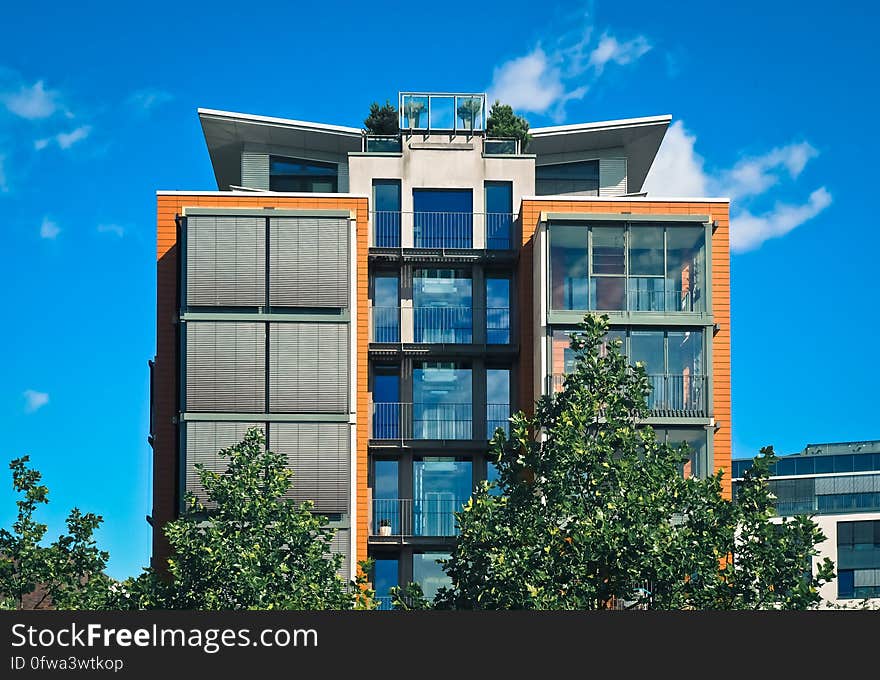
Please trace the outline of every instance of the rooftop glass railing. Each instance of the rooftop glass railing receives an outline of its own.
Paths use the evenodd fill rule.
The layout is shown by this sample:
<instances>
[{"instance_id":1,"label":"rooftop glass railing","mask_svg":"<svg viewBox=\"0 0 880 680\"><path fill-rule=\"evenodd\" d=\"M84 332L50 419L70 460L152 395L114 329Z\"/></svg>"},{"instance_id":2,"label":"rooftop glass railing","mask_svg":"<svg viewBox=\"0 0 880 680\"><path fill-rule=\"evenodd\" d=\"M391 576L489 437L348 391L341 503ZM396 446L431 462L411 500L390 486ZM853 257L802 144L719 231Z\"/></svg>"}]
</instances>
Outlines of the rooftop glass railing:
<instances>
[{"instance_id":1,"label":"rooftop glass railing","mask_svg":"<svg viewBox=\"0 0 880 680\"><path fill-rule=\"evenodd\" d=\"M399 126L401 130L430 132L435 131L454 132L467 134L485 131L486 103L486 95L482 93L450 93L400 92L399 97Z\"/></svg>"}]
</instances>

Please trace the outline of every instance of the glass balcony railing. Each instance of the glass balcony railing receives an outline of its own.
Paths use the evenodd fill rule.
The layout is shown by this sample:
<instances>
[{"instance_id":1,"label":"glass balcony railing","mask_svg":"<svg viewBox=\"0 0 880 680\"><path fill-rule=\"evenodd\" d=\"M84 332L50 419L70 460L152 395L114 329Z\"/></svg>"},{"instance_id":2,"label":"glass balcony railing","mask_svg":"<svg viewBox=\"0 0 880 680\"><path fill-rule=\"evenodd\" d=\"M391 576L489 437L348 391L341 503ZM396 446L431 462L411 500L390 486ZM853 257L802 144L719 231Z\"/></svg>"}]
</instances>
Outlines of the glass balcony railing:
<instances>
[{"instance_id":1,"label":"glass balcony railing","mask_svg":"<svg viewBox=\"0 0 880 680\"><path fill-rule=\"evenodd\" d=\"M473 408L471 403L422 403L376 402L372 404L372 438L378 440L404 440L409 439L428 440L470 440L474 438ZM509 432L510 404L488 404L486 408L486 440L490 439L497 427L501 427L505 432Z\"/></svg>"},{"instance_id":2,"label":"glass balcony railing","mask_svg":"<svg viewBox=\"0 0 880 680\"><path fill-rule=\"evenodd\" d=\"M398 153L402 152L402 143L400 135L364 135L363 151L371 153Z\"/></svg>"},{"instance_id":3,"label":"glass balcony railing","mask_svg":"<svg viewBox=\"0 0 880 680\"><path fill-rule=\"evenodd\" d=\"M513 248L513 232L517 214L510 213L429 212L373 211L372 216L371 246L385 248L403 248L404 234L412 236L410 247L437 249L474 249L475 234L482 234L484 242L483 248L490 250L508 250Z\"/></svg>"},{"instance_id":4,"label":"glass balcony railing","mask_svg":"<svg viewBox=\"0 0 880 680\"><path fill-rule=\"evenodd\" d=\"M519 140L512 138L487 138L484 140L483 151L485 155L515 155L519 153Z\"/></svg>"},{"instance_id":5,"label":"glass balcony railing","mask_svg":"<svg viewBox=\"0 0 880 680\"><path fill-rule=\"evenodd\" d=\"M432 131L471 134L485 130L486 98L485 93L430 93L400 92L399 97L399 126L401 130L422 131L428 133Z\"/></svg>"},{"instance_id":6,"label":"glass balcony railing","mask_svg":"<svg viewBox=\"0 0 880 680\"><path fill-rule=\"evenodd\" d=\"M553 292L552 307L557 310L594 311L630 311L667 313L674 312L703 312L704 302L698 290L691 291L682 289L681 285L658 277L595 276L591 278L585 277L566 277L560 289Z\"/></svg>"},{"instance_id":7,"label":"glass balcony railing","mask_svg":"<svg viewBox=\"0 0 880 680\"><path fill-rule=\"evenodd\" d=\"M490 440L494 435L495 431L500 428L508 436L510 432L510 404L487 404L487 436Z\"/></svg>"},{"instance_id":8,"label":"glass balcony railing","mask_svg":"<svg viewBox=\"0 0 880 680\"><path fill-rule=\"evenodd\" d=\"M692 375L649 374L647 378L651 389L647 398L648 414L655 417L708 417L707 382L706 376ZM550 380L553 392L560 392L564 387L565 374L554 374Z\"/></svg>"},{"instance_id":9,"label":"glass balcony railing","mask_svg":"<svg viewBox=\"0 0 880 680\"><path fill-rule=\"evenodd\" d=\"M426 492L426 497L413 499L373 499L371 530L371 536L415 537L447 537L456 536L459 532L454 513L459 512L468 499L451 498L449 494L441 492L434 493Z\"/></svg>"},{"instance_id":10,"label":"glass balcony railing","mask_svg":"<svg viewBox=\"0 0 880 680\"><path fill-rule=\"evenodd\" d=\"M372 325L371 342L382 343L392 343L407 342L424 343L467 344L474 342L474 308L465 306L459 307L398 307L371 307ZM486 344L507 344L511 342L510 308L486 308Z\"/></svg>"}]
</instances>

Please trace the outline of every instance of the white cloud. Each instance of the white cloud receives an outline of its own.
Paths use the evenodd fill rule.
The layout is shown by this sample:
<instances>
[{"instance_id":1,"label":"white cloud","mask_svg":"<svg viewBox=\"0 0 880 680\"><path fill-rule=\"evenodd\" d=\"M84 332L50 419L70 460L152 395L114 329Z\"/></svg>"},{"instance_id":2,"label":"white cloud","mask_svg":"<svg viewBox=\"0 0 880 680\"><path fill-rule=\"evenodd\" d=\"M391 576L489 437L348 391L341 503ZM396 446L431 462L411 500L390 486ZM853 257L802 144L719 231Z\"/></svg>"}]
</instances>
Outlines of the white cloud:
<instances>
[{"instance_id":1,"label":"white cloud","mask_svg":"<svg viewBox=\"0 0 880 680\"><path fill-rule=\"evenodd\" d=\"M144 89L133 92L129 97L127 101L129 105L142 112L148 112L156 107L173 100L173 95L165 91L157 89Z\"/></svg>"},{"instance_id":2,"label":"white cloud","mask_svg":"<svg viewBox=\"0 0 880 680\"><path fill-rule=\"evenodd\" d=\"M57 224L48 217L44 217L40 229L40 234L41 238L54 240L61 231Z\"/></svg>"},{"instance_id":3,"label":"white cloud","mask_svg":"<svg viewBox=\"0 0 880 680\"><path fill-rule=\"evenodd\" d=\"M59 107L59 92L45 89L44 81L40 80L32 86L22 86L15 92L6 93L2 95L2 100L9 111L18 116L30 120L49 118Z\"/></svg>"},{"instance_id":4,"label":"white cloud","mask_svg":"<svg viewBox=\"0 0 880 680\"><path fill-rule=\"evenodd\" d=\"M743 252L755 249L768 239L783 236L802 224L816 216L832 204L832 196L824 186L811 193L807 202L800 205L777 203L771 211L755 216L747 210L737 214L733 220L730 235L731 248L736 251Z\"/></svg>"},{"instance_id":5,"label":"white cloud","mask_svg":"<svg viewBox=\"0 0 880 680\"><path fill-rule=\"evenodd\" d=\"M39 139L34 142L34 146L36 150L42 150L46 148L53 142L57 144L60 148L64 150L68 149L76 143L88 137L92 128L88 125L83 125L67 133L60 133L51 137Z\"/></svg>"},{"instance_id":6,"label":"white cloud","mask_svg":"<svg viewBox=\"0 0 880 680\"><path fill-rule=\"evenodd\" d=\"M744 206L764 197L785 179L797 180L810 160L818 156L818 151L806 141L775 148L765 154L743 158L732 167L711 174L706 171L704 159L695 151L696 136L687 130L682 121L677 121L669 128L643 187L650 195L683 197L726 196L732 199L730 239L732 249L739 252L754 250L768 239L782 236L819 214L832 204L832 195L824 186L812 192L805 203L794 204L777 201L772 209L757 213Z\"/></svg>"},{"instance_id":7,"label":"white cloud","mask_svg":"<svg viewBox=\"0 0 880 680\"><path fill-rule=\"evenodd\" d=\"M44 392L29 389L24 391L23 395L25 400L25 411L29 413L34 412L44 406L49 402L49 394Z\"/></svg>"},{"instance_id":8,"label":"white cloud","mask_svg":"<svg viewBox=\"0 0 880 680\"><path fill-rule=\"evenodd\" d=\"M121 239L124 236L125 230L123 226L116 224L102 224L97 226L97 231L100 233L105 233L114 234Z\"/></svg>"},{"instance_id":9,"label":"white cloud","mask_svg":"<svg viewBox=\"0 0 880 680\"><path fill-rule=\"evenodd\" d=\"M733 199L762 194L780 181L779 171L786 170L791 179L795 179L800 175L808 161L818 156L818 151L807 142L802 142L771 150L766 154L741 160L721 177L720 182L726 189L727 194Z\"/></svg>"},{"instance_id":10,"label":"white cloud","mask_svg":"<svg viewBox=\"0 0 880 680\"><path fill-rule=\"evenodd\" d=\"M707 196L709 179L704 169L704 160L695 150L696 136L689 133L680 120L674 122L668 129L649 173L642 188L650 194L674 197Z\"/></svg>"},{"instance_id":11,"label":"white cloud","mask_svg":"<svg viewBox=\"0 0 880 680\"><path fill-rule=\"evenodd\" d=\"M589 23L583 25L583 17L578 17L579 27L573 30L566 26L553 49L547 50L540 44L526 54L509 60L494 68L492 82L488 89L491 101L499 100L519 111L549 115L557 122L564 121L566 102L583 99L608 63L624 65L633 63L652 48L644 35L622 43L609 33L604 33L596 47L590 50L593 28Z\"/></svg>"},{"instance_id":12,"label":"white cloud","mask_svg":"<svg viewBox=\"0 0 880 680\"><path fill-rule=\"evenodd\" d=\"M607 63L612 62L622 66L632 63L648 52L652 47L644 36L638 36L631 40L621 43L613 36L606 33L601 38L596 48L591 52L589 62L596 70L597 74L601 74Z\"/></svg>"}]
</instances>

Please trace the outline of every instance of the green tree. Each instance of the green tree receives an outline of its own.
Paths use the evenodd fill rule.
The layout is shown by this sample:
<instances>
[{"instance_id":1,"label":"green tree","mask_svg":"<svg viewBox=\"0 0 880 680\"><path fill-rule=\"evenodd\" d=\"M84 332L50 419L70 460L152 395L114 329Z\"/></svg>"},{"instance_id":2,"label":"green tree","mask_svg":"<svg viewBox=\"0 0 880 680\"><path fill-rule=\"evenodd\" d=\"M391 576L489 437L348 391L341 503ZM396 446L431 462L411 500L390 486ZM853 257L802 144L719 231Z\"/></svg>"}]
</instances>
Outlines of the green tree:
<instances>
[{"instance_id":1,"label":"green tree","mask_svg":"<svg viewBox=\"0 0 880 680\"><path fill-rule=\"evenodd\" d=\"M197 464L197 470L207 496L205 505L189 492L186 499L187 512L164 528L173 553L169 561L170 582L163 584L149 573L129 585L134 591L130 599L136 605L153 596L167 608L188 609L332 609L370 608L371 595L363 588L364 578L354 587L337 574L342 562L342 555L330 555L330 544L334 531L328 527L326 518L316 515L310 502L298 504L284 497L291 487L292 472L285 467L285 456L266 450L264 436L258 428L251 428L241 442L219 453L230 460L225 474L210 471Z\"/></svg>"},{"instance_id":2,"label":"green tree","mask_svg":"<svg viewBox=\"0 0 880 680\"><path fill-rule=\"evenodd\" d=\"M376 135L395 135L399 133L399 120L397 108L387 100L384 106L380 106L377 102L373 102L370 107L370 112L368 116L364 121L364 126L368 133Z\"/></svg>"},{"instance_id":3,"label":"green tree","mask_svg":"<svg viewBox=\"0 0 880 680\"><path fill-rule=\"evenodd\" d=\"M521 152L525 152L531 140L528 121L523 117L515 114L511 106L503 104L496 100L490 109L487 121L487 135L495 137L508 137L520 140Z\"/></svg>"},{"instance_id":4,"label":"green tree","mask_svg":"<svg viewBox=\"0 0 880 680\"><path fill-rule=\"evenodd\" d=\"M48 488L41 483L41 473L29 467L29 456L24 456L10 462L14 490L22 496L17 502L18 514L11 531L5 528L0 531L0 607L8 609L36 608L49 606L59 609L99 609L106 606L108 589L113 580L103 574L109 554L98 549L93 534L102 523L102 518L92 513L83 513L78 509L71 510L66 521L67 532L49 545L42 545L48 526L37 521L35 516L39 506L48 504Z\"/></svg>"},{"instance_id":5,"label":"green tree","mask_svg":"<svg viewBox=\"0 0 880 680\"><path fill-rule=\"evenodd\" d=\"M721 473L704 480L683 475L688 449L659 443L651 427L637 424L647 413L648 381L643 367L629 365L616 340L606 343L607 317L586 316L583 332L571 338L577 361L560 394L540 399L533 418L518 414L512 418L510 437L496 431L491 448L499 470L498 486L483 484L458 516L460 536L445 569L453 585L439 592L433 604L437 608L482 609L601 609L619 607L674 609L713 608L804 608L818 604L818 586L830 577L826 563L816 577L803 574L822 534L806 516L785 523L771 523L772 501L763 469L770 455L757 462L755 475L747 479L736 505L722 498ZM417 593L402 588L399 599L413 609L424 605Z\"/></svg>"}]
</instances>

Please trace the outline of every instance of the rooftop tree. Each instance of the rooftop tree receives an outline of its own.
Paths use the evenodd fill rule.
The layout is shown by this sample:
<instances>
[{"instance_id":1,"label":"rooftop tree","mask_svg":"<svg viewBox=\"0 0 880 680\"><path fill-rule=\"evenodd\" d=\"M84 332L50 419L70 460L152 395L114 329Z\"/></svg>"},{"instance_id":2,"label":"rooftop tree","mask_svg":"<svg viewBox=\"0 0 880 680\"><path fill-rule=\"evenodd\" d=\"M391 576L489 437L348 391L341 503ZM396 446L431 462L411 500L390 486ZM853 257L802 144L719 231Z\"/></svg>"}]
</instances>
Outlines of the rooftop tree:
<instances>
[{"instance_id":1,"label":"rooftop tree","mask_svg":"<svg viewBox=\"0 0 880 680\"><path fill-rule=\"evenodd\" d=\"M382 107L376 102L371 103L369 116L364 121L365 130L370 134L379 135L395 135L399 133L399 120L397 108L387 100Z\"/></svg>"},{"instance_id":2,"label":"rooftop tree","mask_svg":"<svg viewBox=\"0 0 880 680\"><path fill-rule=\"evenodd\" d=\"M515 114L511 106L503 104L496 100L490 109L487 121L487 135L494 137L501 137L514 138L520 141L521 152L525 152L531 139L529 132L529 122L523 117Z\"/></svg>"}]
</instances>

